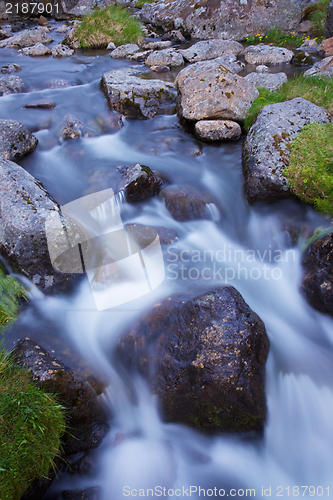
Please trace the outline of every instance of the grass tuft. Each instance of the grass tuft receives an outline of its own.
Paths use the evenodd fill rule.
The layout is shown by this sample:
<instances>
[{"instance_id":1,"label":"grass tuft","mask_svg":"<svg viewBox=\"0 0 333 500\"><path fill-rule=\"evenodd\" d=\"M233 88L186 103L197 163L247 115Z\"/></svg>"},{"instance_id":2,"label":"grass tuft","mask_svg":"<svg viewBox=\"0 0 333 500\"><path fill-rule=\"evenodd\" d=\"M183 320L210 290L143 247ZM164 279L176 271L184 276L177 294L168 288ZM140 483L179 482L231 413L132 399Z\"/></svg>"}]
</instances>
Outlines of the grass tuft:
<instances>
[{"instance_id":1,"label":"grass tuft","mask_svg":"<svg viewBox=\"0 0 333 500\"><path fill-rule=\"evenodd\" d=\"M94 12L85 16L82 22L74 34L78 39L81 47L86 48L105 48L110 42L114 42L116 46L128 43L138 43L143 37L143 32L140 23L135 17L131 16L127 9L119 5L112 5Z\"/></svg>"},{"instance_id":2,"label":"grass tuft","mask_svg":"<svg viewBox=\"0 0 333 500\"><path fill-rule=\"evenodd\" d=\"M142 8L142 7L145 3L149 3L150 4L154 2L156 0L137 0L136 4L135 2L135 7L138 8Z\"/></svg>"},{"instance_id":3,"label":"grass tuft","mask_svg":"<svg viewBox=\"0 0 333 500\"><path fill-rule=\"evenodd\" d=\"M293 193L300 198L301 201L313 204L318 211L324 214L333 214L333 124L324 124L313 123L304 127L294 140L292 144L291 149L289 165L285 168L283 172L287 179Z\"/></svg>"},{"instance_id":4,"label":"grass tuft","mask_svg":"<svg viewBox=\"0 0 333 500\"><path fill-rule=\"evenodd\" d=\"M0 270L0 331L14 321L17 315L19 308L19 300L26 297L26 293L24 288L11 276L7 276Z\"/></svg>"},{"instance_id":5,"label":"grass tuft","mask_svg":"<svg viewBox=\"0 0 333 500\"><path fill-rule=\"evenodd\" d=\"M263 43L267 44L272 42L275 46L292 47L299 47L307 40L311 38L310 36L300 36L294 32L286 33L277 27L271 29L267 31L266 35L255 34L255 36L243 38L242 42L253 45L254 44ZM315 38L320 43L322 39Z\"/></svg>"},{"instance_id":6,"label":"grass tuft","mask_svg":"<svg viewBox=\"0 0 333 500\"><path fill-rule=\"evenodd\" d=\"M283 84L277 91L273 92L268 91L266 88L259 88L259 96L253 103L246 117L244 126L247 132L255 121L259 113L264 106L275 103L290 100L296 97L302 97L315 104L326 108L328 111L333 112L333 77L329 78L319 77L306 77L303 75L298 75Z\"/></svg>"},{"instance_id":7,"label":"grass tuft","mask_svg":"<svg viewBox=\"0 0 333 500\"><path fill-rule=\"evenodd\" d=\"M308 9L308 15L305 17L312 22L312 26L311 31L314 36L323 37L325 29L325 24L327 16L327 8L331 0L322 0L319 2L311 5Z\"/></svg>"},{"instance_id":8,"label":"grass tuft","mask_svg":"<svg viewBox=\"0 0 333 500\"><path fill-rule=\"evenodd\" d=\"M60 447L60 439L65 430L65 419L63 415L63 408L56 401L53 396L45 393L30 381L28 373L15 366L4 349L0 348L0 434L1 438L0 445L0 499L5 500L19 500L36 477L45 476L54 464L54 458L58 455Z\"/></svg>"}]
</instances>

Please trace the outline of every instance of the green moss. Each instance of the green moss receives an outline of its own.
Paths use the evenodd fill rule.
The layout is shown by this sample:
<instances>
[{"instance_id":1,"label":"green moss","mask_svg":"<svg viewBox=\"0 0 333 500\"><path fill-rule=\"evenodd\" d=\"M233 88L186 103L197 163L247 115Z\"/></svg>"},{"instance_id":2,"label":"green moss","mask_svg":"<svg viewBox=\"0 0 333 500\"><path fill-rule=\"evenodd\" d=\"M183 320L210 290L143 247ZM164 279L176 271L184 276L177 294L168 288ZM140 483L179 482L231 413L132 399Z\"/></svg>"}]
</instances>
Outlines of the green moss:
<instances>
[{"instance_id":1,"label":"green moss","mask_svg":"<svg viewBox=\"0 0 333 500\"><path fill-rule=\"evenodd\" d=\"M101 48L106 47L112 41L117 46L128 43L138 43L143 37L143 32L140 23L135 17L131 16L127 9L119 5L112 5L94 12L85 16L82 22L75 32L75 36L77 37L81 47L86 48Z\"/></svg>"},{"instance_id":2,"label":"green moss","mask_svg":"<svg viewBox=\"0 0 333 500\"><path fill-rule=\"evenodd\" d=\"M245 129L248 130L254 122L262 108L267 105L279 102L283 102L298 97L302 97L319 106L325 107L328 111L333 112L333 77L329 78L319 77L306 77L303 75L298 75L286 82L275 92L271 92L265 88L259 88L259 96L253 103L249 111L245 120Z\"/></svg>"},{"instance_id":3,"label":"green moss","mask_svg":"<svg viewBox=\"0 0 333 500\"><path fill-rule=\"evenodd\" d=\"M313 24L311 31L313 35L319 37L323 37L325 29L325 24L327 16L327 8L331 0L321 0L320 2L313 4L307 9L307 13L306 18L312 22Z\"/></svg>"},{"instance_id":4,"label":"green moss","mask_svg":"<svg viewBox=\"0 0 333 500\"><path fill-rule=\"evenodd\" d=\"M145 3L149 3L150 4L154 2L156 0L137 0L136 4L135 2L135 7L138 8L142 8L142 7Z\"/></svg>"},{"instance_id":5,"label":"green moss","mask_svg":"<svg viewBox=\"0 0 333 500\"><path fill-rule=\"evenodd\" d=\"M283 172L287 179L293 193L303 201L313 204L318 211L324 214L333 214L333 124L324 125L316 123L313 123L304 127L294 140L292 144L291 149L289 165L285 168Z\"/></svg>"},{"instance_id":6,"label":"green moss","mask_svg":"<svg viewBox=\"0 0 333 500\"><path fill-rule=\"evenodd\" d=\"M65 421L62 408L51 395L45 393L34 385L30 380L28 374L18 367L14 366L12 361L2 348L0 354L0 433L1 437L0 448L0 499L5 500L19 500L35 478L45 476L54 464L53 460L59 452L60 446L60 439L65 430Z\"/></svg>"},{"instance_id":7,"label":"green moss","mask_svg":"<svg viewBox=\"0 0 333 500\"><path fill-rule=\"evenodd\" d=\"M26 297L26 293L23 287L11 276L5 276L0 268L0 331L14 321L17 315L19 308L19 300Z\"/></svg>"}]
</instances>

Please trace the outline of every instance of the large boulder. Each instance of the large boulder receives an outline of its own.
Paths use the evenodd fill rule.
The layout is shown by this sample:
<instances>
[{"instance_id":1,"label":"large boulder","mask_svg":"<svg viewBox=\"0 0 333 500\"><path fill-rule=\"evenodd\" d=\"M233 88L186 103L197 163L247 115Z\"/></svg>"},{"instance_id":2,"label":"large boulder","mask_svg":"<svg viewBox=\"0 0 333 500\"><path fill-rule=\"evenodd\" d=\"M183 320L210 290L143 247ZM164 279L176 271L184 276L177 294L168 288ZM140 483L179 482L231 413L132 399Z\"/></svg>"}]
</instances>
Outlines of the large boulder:
<instances>
[{"instance_id":1,"label":"large boulder","mask_svg":"<svg viewBox=\"0 0 333 500\"><path fill-rule=\"evenodd\" d=\"M25 155L31 152L36 148L38 141L36 137L29 131L27 127L18 121L6 119L0 119L0 156L10 160L17 161Z\"/></svg>"},{"instance_id":2,"label":"large boulder","mask_svg":"<svg viewBox=\"0 0 333 500\"><path fill-rule=\"evenodd\" d=\"M250 308L236 289L231 286L226 286L192 299L180 298L170 298L157 305L120 339L119 354L126 366L138 371L150 380L152 391L158 395L165 420L189 425L206 430L233 431L257 431L263 429L266 414L264 385L265 375L265 363L268 352L268 340L263 322Z\"/></svg>"},{"instance_id":3,"label":"large boulder","mask_svg":"<svg viewBox=\"0 0 333 500\"><path fill-rule=\"evenodd\" d=\"M38 29L26 30L22 31L11 37L1 41L0 44L0 48L16 48L29 47L34 45L37 43L47 44L52 42L51 37L47 34L43 28L36 28Z\"/></svg>"},{"instance_id":4,"label":"large boulder","mask_svg":"<svg viewBox=\"0 0 333 500\"><path fill-rule=\"evenodd\" d=\"M104 73L101 82L101 87L107 99L110 108L115 110L130 118L151 118L159 114L167 114L174 111L177 92L174 84L157 80L151 80L140 78L142 71L134 68L120 70L111 70Z\"/></svg>"},{"instance_id":5,"label":"large boulder","mask_svg":"<svg viewBox=\"0 0 333 500\"><path fill-rule=\"evenodd\" d=\"M329 56L317 62L303 74L306 76L320 76L329 78L333 76L333 56Z\"/></svg>"},{"instance_id":6,"label":"large boulder","mask_svg":"<svg viewBox=\"0 0 333 500\"><path fill-rule=\"evenodd\" d=\"M283 85L287 80L287 76L284 72L278 73L267 73L253 72L243 77L248 81L252 83L257 87L264 87L271 91L275 91Z\"/></svg>"},{"instance_id":7,"label":"large boulder","mask_svg":"<svg viewBox=\"0 0 333 500\"><path fill-rule=\"evenodd\" d=\"M333 36L333 0L331 0L331 1L328 6L327 11L327 16L325 26L324 38L329 38Z\"/></svg>"},{"instance_id":8,"label":"large boulder","mask_svg":"<svg viewBox=\"0 0 333 500\"><path fill-rule=\"evenodd\" d=\"M179 101L177 109L179 115L189 120L218 119L227 119L239 121L244 120L251 105L259 93L253 84L232 72L224 62L224 58L222 57L209 61L196 63L185 68L178 74L175 80L179 94Z\"/></svg>"},{"instance_id":9,"label":"large boulder","mask_svg":"<svg viewBox=\"0 0 333 500\"><path fill-rule=\"evenodd\" d=\"M333 317L333 232L319 239L312 244L308 250L302 262L303 268L303 278L301 288L311 305L318 310L329 314Z\"/></svg>"},{"instance_id":10,"label":"large boulder","mask_svg":"<svg viewBox=\"0 0 333 500\"><path fill-rule=\"evenodd\" d=\"M51 248L67 250L69 243L76 247L78 238L82 237L82 230L77 227L71 219L62 214L62 221L65 226L69 241L64 236L64 227L58 224L60 212L60 207L55 203L37 180L16 163L4 159L0 157L0 254L7 259L8 263L42 289L46 289L54 284L68 280L73 274L64 274L55 270L52 266L47 243L45 225L46 219L50 217L49 226L49 243ZM82 272L79 253L76 261L73 257L73 264L72 273Z\"/></svg>"},{"instance_id":11,"label":"large boulder","mask_svg":"<svg viewBox=\"0 0 333 500\"><path fill-rule=\"evenodd\" d=\"M141 11L141 18L156 26L161 26L168 29L180 29L193 38L203 39L216 38L240 40L244 37L265 33L274 26L279 27L284 31L296 31L301 20L302 10L299 0L260 1L250 0L243 0L235 2L235 0L158 0L151 4L145 3Z\"/></svg>"},{"instance_id":12,"label":"large boulder","mask_svg":"<svg viewBox=\"0 0 333 500\"><path fill-rule=\"evenodd\" d=\"M236 56L243 52L243 47L240 43L230 40L220 40L214 39L212 40L200 41L196 43L187 49L179 50L180 53L186 61L191 63L214 59L228 54L233 54Z\"/></svg>"},{"instance_id":13,"label":"large boulder","mask_svg":"<svg viewBox=\"0 0 333 500\"><path fill-rule=\"evenodd\" d=\"M87 381L82 378L80 374L69 368L58 359L28 338L18 342L13 352L15 363L29 371L34 382L46 392L56 394L59 401L66 409L67 425L67 432L62 440L62 445L66 454L73 454L96 448L101 442L109 428L106 416L98 402L95 392Z\"/></svg>"},{"instance_id":14,"label":"large boulder","mask_svg":"<svg viewBox=\"0 0 333 500\"><path fill-rule=\"evenodd\" d=\"M261 44L256 45L252 45L247 48L244 53L245 59L247 63L252 64L258 64L262 65L271 64L271 65L278 64L285 64L290 62L294 56L293 52L283 47L278 47L267 45Z\"/></svg>"},{"instance_id":15,"label":"large boulder","mask_svg":"<svg viewBox=\"0 0 333 500\"><path fill-rule=\"evenodd\" d=\"M302 98L295 98L289 101L264 106L250 130L243 147L243 170L245 178L245 193L249 202L264 201L287 197L291 195L283 170L289 163L290 146L293 140L305 125L315 122L327 124L330 120L330 115L326 110Z\"/></svg>"}]
</instances>

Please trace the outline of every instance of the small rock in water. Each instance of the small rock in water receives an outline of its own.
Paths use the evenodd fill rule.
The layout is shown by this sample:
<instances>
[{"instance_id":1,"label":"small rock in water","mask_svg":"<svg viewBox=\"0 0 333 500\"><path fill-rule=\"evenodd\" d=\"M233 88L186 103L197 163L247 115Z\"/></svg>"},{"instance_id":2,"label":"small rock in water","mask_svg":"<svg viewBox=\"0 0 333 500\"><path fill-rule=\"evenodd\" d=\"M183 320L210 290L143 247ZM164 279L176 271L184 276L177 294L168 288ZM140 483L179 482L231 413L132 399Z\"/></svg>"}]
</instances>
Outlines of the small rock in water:
<instances>
[{"instance_id":1,"label":"small rock in water","mask_svg":"<svg viewBox=\"0 0 333 500\"><path fill-rule=\"evenodd\" d=\"M319 45L316 40L312 39L308 39L310 40L305 40L303 44L299 47L299 50L311 52L317 52L319 49Z\"/></svg>"},{"instance_id":2,"label":"small rock in water","mask_svg":"<svg viewBox=\"0 0 333 500\"><path fill-rule=\"evenodd\" d=\"M116 44L115 46L114 42L109 42L109 44L107 46L107 50L115 50L116 48Z\"/></svg>"},{"instance_id":3,"label":"small rock in water","mask_svg":"<svg viewBox=\"0 0 333 500\"><path fill-rule=\"evenodd\" d=\"M67 57L71 56L74 52L74 50L61 43L59 43L52 48L52 53L53 57Z\"/></svg>"},{"instance_id":4,"label":"small rock in water","mask_svg":"<svg viewBox=\"0 0 333 500\"><path fill-rule=\"evenodd\" d=\"M184 59L180 53L173 49L163 49L165 50L156 51L152 52L145 61L145 63L148 67L155 66L159 67L160 66L176 67L180 66L184 64Z\"/></svg>"},{"instance_id":5,"label":"small rock in water","mask_svg":"<svg viewBox=\"0 0 333 500\"><path fill-rule=\"evenodd\" d=\"M160 243L165 244L171 244L177 240L177 235L176 231L170 228L145 226L140 224L127 224L126 227L127 230L140 245L144 246L148 246L154 238L154 234L155 230L159 237Z\"/></svg>"},{"instance_id":6,"label":"small rock in water","mask_svg":"<svg viewBox=\"0 0 333 500\"><path fill-rule=\"evenodd\" d=\"M281 85L287 81L287 76L284 72L278 73L261 73L253 72L243 77L248 81L254 84L256 88L263 87L267 88L271 92L275 91L282 86Z\"/></svg>"},{"instance_id":7,"label":"small rock in water","mask_svg":"<svg viewBox=\"0 0 333 500\"><path fill-rule=\"evenodd\" d=\"M299 64L304 64L306 65L313 64L314 60L313 60L312 56L309 55L309 53L303 51L299 51L294 58L294 63Z\"/></svg>"},{"instance_id":8,"label":"small rock in water","mask_svg":"<svg viewBox=\"0 0 333 500\"><path fill-rule=\"evenodd\" d=\"M41 26L48 26L48 20L42 15L41 15L38 20L38 24Z\"/></svg>"},{"instance_id":9,"label":"small rock in water","mask_svg":"<svg viewBox=\"0 0 333 500\"><path fill-rule=\"evenodd\" d=\"M290 63L294 55L293 51L280 47L271 46L269 45L260 44L258 45L252 45L247 48L244 53L246 62L250 64L273 64L281 64Z\"/></svg>"},{"instance_id":10,"label":"small rock in water","mask_svg":"<svg viewBox=\"0 0 333 500\"><path fill-rule=\"evenodd\" d=\"M158 73L167 72L171 71L170 70L170 67L161 65L162 66L152 66L150 67L151 71Z\"/></svg>"},{"instance_id":11,"label":"small rock in water","mask_svg":"<svg viewBox=\"0 0 333 500\"><path fill-rule=\"evenodd\" d=\"M4 65L1 69L1 73L6 74L11 74L18 71L22 70L21 66L15 63L10 63L12 64Z\"/></svg>"},{"instance_id":12,"label":"small rock in water","mask_svg":"<svg viewBox=\"0 0 333 500\"><path fill-rule=\"evenodd\" d=\"M163 189L160 194L161 198L164 199L166 207L174 219L181 222L186 221L204 219L210 219L210 215L206 205L212 201L200 192L192 188L185 186L178 187L174 186L170 186Z\"/></svg>"},{"instance_id":13,"label":"small rock in water","mask_svg":"<svg viewBox=\"0 0 333 500\"><path fill-rule=\"evenodd\" d=\"M239 42L227 40L218 40L214 39L212 40L207 40L198 42L193 45L189 48L184 50L179 51L182 55L186 61L193 63L193 62L197 62L214 59L229 54L233 54L236 56L243 52L243 46Z\"/></svg>"},{"instance_id":14,"label":"small rock in water","mask_svg":"<svg viewBox=\"0 0 333 500\"><path fill-rule=\"evenodd\" d=\"M57 28L55 32L58 33L65 33L71 29L71 26L69 26L65 24L63 24L63 25L58 28Z\"/></svg>"},{"instance_id":15,"label":"small rock in water","mask_svg":"<svg viewBox=\"0 0 333 500\"><path fill-rule=\"evenodd\" d=\"M40 100L38 101L34 101L29 103L24 106L24 108L33 109L53 109L56 105L57 104L53 101L44 100Z\"/></svg>"},{"instance_id":16,"label":"small rock in water","mask_svg":"<svg viewBox=\"0 0 333 500\"><path fill-rule=\"evenodd\" d=\"M19 122L14 120L6 120L0 119L0 153L5 158L13 161L17 161L25 155L33 151L36 147L38 142L37 138L33 135L31 133L26 126Z\"/></svg>"},{"instance_id":17,"label":"small rock in water","mask_svg":"<svg viewBox=\"0 0 333 500\"><path fill-rule=\"evenodd\" d=\"M171 47L172 43L171 41L151 41L153 42L148 42L143 45L142 48L146 50L154 50L165 49Z\"/></svg>"},{"instance_id":18,"label":"small rock in water","mask_svg":"<svg viewBox=\"0 0 333 500\"><path fill-rule=\"evenodd\" d=\"M139 46L136 44L126 44L120 46L113 50L110 54L112 58L124 58L128 55L132 55L140 50Z\"/></svg>"},{"instance_id":19,"label":"small rock in water","mask_svg":"<svg viewBox=\"0 0 333 500\"><path fill-rule=\"evenodd\" d=\"M81 137L81 135L80 131L69 127L65 127L61 133L62 136L65 140L70 139L77 139Z\"/></svg>"},{"instance_id":20,"label":"small rock in water","mask_svg":"<svg viewBox=\"0 0 333 500\"><path fill-rule=\"evenodd\" d=\"M265 65L260 65L256 67L256 72L261 73L265 73L269 71L269 68Z\"/></svg>"},{"instance_id":21,"label":"small rock in water","mask_svg":"<svg viewBox=\"0 0 333 500\"><path fill-rule=\"evenodd\" d=\"M36 43L34 46L25 48L22 49L23 54L27 56L37 57L40 56L47 56L52 54L51 49L50 49L41 43Z\"/></svg>"},{"instance_id":22,"label":"small rock in water","mask_svg":"<svg viewBox=\"0 0 333 500\"><path fill-rule=\"evenodd\" d=\"M134 202L141 201L158 194L163 185L163 180L147 166L139 164L134 164L132 165L118 167L117 169L121 175L121 179L119 183L117 191L124 191L126 200L128 202Z\"/></svg>"},{"instance_id":23,"label":"small rock in water","mask_svg":"<svg viewBox=\"0 0 333 500\"><path fill-rule=\"evenodd\" d=\"M0 77L0 96L3 95L7 95L13 93L21 92L22 91L24 87L24 83L22 79L18 76L16 75L6 75L8 76Z\"/></svg>"},{"instance_id":24,"label":"small rock in water","mask_svg":"<svg viewBox=\"0 0 333 500\"><path fill-rule=\"evenodd\" d=\"M128 55L127 58L131 60L138 61L145 61L145 59L153 52L150 50L146 50L148 51L138 52L137 53L130 55Z\"/></svg>"},{"instance_id":25,"label":"small rock in water","mask_svg":"<svg viewBox=\"0 0 333 500\"><path fill-rule=\"evenodd\" d=\"M67 80L63 79L58 78L60 79L49 80L51 81L46 81L45 84L47 88L66 88L75 85Z\"/></svg>"},{"instance_id":26,"label":"small rock in water","mask_svg":"<svg viewBox=\"0 0 333 500\"><path fill-rule=\"evenodd\" d=\"M215 141L236 140L240 138L241 134L241 128L239 124L235 122L228 120L204 120L196 123L195 128L196 133L201 140L206 141Z\"/></svg>"}]
</instances>

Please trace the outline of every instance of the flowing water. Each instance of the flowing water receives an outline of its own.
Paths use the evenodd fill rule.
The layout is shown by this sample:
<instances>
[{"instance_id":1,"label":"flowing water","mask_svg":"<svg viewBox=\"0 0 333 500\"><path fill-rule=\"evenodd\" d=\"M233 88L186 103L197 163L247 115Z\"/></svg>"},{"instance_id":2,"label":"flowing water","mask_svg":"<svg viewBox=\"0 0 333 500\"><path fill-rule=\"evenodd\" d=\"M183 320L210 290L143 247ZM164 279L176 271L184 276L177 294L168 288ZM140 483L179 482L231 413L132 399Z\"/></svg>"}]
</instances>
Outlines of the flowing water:
<instances>
[{"instance_id":1,"label":"flowing water","mask_svg":"<svg viewBox=\"0 0 333 500\"><path fill-rule=\"evenodd\" d=\"M66 342L72 352L78 352L109 385L102 402L112 415L111 430L94 455L97 466L92 474L82 477L65 476L53 484L53 491L101 486L104 500L119 500L125 497L151 495L167 497L198 498L205 496L326 498L333 495L333 369L333 320L313 310L300 294L302 244L315 227L329 222L292 199L250 208L244 198L241 164L241 141L233 144L208 145L199 142L181 127L176 116L160 116L148 121L125 120L122 128L116 132L108 117L112 116L98 83L105 70L130 65L129 61L113 61L105 52L81 52L68 59L31 58L20 55L13 49L1 49L0 65L17 61L23 69L18 75L22 77L29 92L1 97L0 117L20 120L34 131L39 141L36 151L19 162L22 166L40 180L58 203L65 204L89 193L112 187L115 166L140 162L161 173L170 184L190 186L204 192L211 200L209 221L176 222L158 197L132 205L118 199L122 222L174 228L178 239L171 245L163 246L166 276L162 285L139 299L126 303L126 294L117 286L105 292L116 294L123 298L124 305L97 312L88 279L83 279L73 292L46 297L35 291L29 305L9 335L8 342L14 342L23 331L46 347L60 350L58 340ZM164 423L159 412L158 402L142 379L128 380L117 368L110 353L120 334L156 302L172 293L184 291L194 296L226 283L234 285L251 307L265 322L270 341L270 351L267 362L266 385L268 416L263 437L224 435L208 436L181 425ZM91 136L69 141L58 139L67 117L83 122ZM34 110L22 108L26 104L40 98L57 102L54 110ZM64 88L48 88L52 79L66 79L72 86ZM287 230L291 226L301 229L303 236L296 245Z\"/></svg>"}]
</instances>

